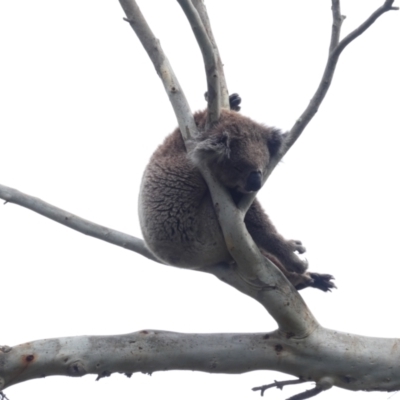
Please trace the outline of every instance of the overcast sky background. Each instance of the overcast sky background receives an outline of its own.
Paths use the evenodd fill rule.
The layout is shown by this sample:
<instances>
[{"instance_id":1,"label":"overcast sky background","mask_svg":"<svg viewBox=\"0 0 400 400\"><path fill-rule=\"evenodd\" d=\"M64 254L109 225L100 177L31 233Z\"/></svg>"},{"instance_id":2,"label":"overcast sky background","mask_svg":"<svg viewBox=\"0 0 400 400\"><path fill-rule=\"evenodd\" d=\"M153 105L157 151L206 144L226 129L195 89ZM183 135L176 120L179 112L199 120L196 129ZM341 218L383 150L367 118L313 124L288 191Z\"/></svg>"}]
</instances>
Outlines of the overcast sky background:
<instances>
[{"instance_id":1,"label":"overcast sky background","mask_svg":"<svg viewBox=\"0 0 400 400\"><path fill-rule=\"evenodd\" d=\"M129 25L121 19L124 15L118 1L74 0L63 2L44 0L0 1L0 182L92 221L140 237L137 209L137 199L141 176L151 153L177 123L159 78ZM324 327L371 336L400 337L399 308L399 258L400 192L399 188L400 102L400 12L389 12L343 52L331 88L318 113L258 196L280 232L289 238L301 239L306 246L310 270L334 274L339 289L327 294L311 289L301 292L313 313ZM148 328L186 332L264 332L276 329L276 323L259 304L209 275L154 264L139 255L83 235L18 206L0 204L1 328L0 344L10 346L38 339L80 335L122 334ZM330 40L331 1L209 0L206 4L225 67L230 92L239 92L243 100L242 112L257 121L289 130L312 97L322 74ZM93 375L78 379L51 377L14 386L5 391L10 400L40 399L189 399L258 399L250 388L290 376L266 371L234 376L177 371L127 377L116 375L96 382ZM138 3L169 58L193 110L204 109L206 84L201 55L185 17L176 1L150 0ZM347 16L343 26L343 36L360 24L384 0L342 1L342 13ZM320 395L318 399L388 399L392 393L355 393L334 389ZM284 399L312 384L267 393L269 399Z\"/></svg>"}]
</instances>

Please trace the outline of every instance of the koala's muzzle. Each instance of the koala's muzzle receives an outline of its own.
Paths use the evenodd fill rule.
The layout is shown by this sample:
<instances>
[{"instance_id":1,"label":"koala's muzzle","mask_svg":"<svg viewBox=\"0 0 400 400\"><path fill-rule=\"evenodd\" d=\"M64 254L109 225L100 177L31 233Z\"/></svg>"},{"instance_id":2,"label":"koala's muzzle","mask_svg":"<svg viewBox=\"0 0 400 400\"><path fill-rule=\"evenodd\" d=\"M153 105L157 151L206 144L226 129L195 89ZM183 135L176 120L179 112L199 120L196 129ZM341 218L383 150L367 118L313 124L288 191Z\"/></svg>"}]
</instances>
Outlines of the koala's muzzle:
<instances>
[{"instance_id":1,"label":"koala's muzzle","mask_svg":"<svg viewBox=\"0 0 400 400\"><path fill-rule=\"evenodd\" d=\"M245 190L249 192L256 191L258 191L261 187L262 183L262 179L261 172L257 171L252 171L249 175L246 182Z\"/></svg>"}]
</instances>

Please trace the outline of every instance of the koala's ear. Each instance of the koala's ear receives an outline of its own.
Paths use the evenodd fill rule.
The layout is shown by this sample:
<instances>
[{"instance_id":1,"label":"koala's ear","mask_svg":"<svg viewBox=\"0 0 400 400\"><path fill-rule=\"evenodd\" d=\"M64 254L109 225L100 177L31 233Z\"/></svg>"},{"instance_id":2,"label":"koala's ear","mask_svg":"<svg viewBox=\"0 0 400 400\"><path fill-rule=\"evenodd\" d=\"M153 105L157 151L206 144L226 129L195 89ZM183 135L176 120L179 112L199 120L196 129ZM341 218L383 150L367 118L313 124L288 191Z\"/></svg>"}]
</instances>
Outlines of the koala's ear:
<instances>
[{"instance_id":1,"label":"koala's ear","mask_svg":"<svg viewBox=\"0 0 400 400\"><path fill-rule=\"evenodd\" d=\"M194 149L189 153L190 158L197 164L203 161L213 161L220 162L230 157L230 137L228 131L224 131L217 135L213 135L208 137L203 140L199 140L196 145Z\"/></svg>"},{"instance_id":2,"label":"koala's ear","mask_svg":"<svg viewBox=\"0 0 400 400\"><path fill-rule=\"evenodd\" d=\"M281 147L284 140L285 136L280 130L275 128L271 128L271 130L267 140L267 143L271 158L272 157L274 157L279 151Z\"/></svg>"}]
</instances>

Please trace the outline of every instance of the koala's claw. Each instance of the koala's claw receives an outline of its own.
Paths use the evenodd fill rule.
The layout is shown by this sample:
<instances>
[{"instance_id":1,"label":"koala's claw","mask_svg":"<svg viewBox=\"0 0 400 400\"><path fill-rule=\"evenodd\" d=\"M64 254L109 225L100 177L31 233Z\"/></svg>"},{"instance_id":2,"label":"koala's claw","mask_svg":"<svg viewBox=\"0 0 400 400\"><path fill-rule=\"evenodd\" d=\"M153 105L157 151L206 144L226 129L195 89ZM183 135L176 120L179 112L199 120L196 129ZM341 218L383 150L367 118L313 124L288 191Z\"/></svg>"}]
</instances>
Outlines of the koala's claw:
<instances>
[{"instance_id":1,"label":"koala's claw","mask_svg":"<svg viewBox=\"0 0 400 400\"><path fill-rule=\"evenodd\" d=\"M335 288L336 288L336 286L331 280L335 279L334 278L333 276L329 274L309 273L309 275L311 279L309 282L296 285L296 289L299 290L303 289L307 287L313 287L321 290L325 292L330 291Z\"/></svg>"},{"instance_id":2,"label":"koala's claw","mask_svg":"<svg viewBox=\"0 0 400 400\"><path fill-rule=\"evenodd\" d=\"M293 248L293 251L297 251L300 254L302 254L306 252L306 248L303 246L301 241L297 240L291 240L289 241Z\"/></svg>"}]
</instances>

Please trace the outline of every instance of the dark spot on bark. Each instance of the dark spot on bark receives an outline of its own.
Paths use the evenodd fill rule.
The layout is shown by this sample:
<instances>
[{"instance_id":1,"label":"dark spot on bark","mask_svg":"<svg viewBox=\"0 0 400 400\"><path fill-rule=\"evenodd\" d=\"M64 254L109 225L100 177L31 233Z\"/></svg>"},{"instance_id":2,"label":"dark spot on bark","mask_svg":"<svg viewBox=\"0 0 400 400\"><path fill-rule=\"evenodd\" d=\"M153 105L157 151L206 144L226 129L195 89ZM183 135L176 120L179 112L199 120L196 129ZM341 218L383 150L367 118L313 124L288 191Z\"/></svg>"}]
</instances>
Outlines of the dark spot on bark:
<instances>
[{"instance_id":1,"label":"dark spot on bark","mask_svg":"<svg viewBox=\"0 0 400 400\"><path fill-rule=\"evenodd\" d=\"M133 340L134 341L129 341L130 344L133 344L137 342Z\"/></svg>"},{"instance_id":2,"label":"dark spot on bark","mask_svg":"<svg viewBox=\"0 0 400 400\"><path fill-rule=\"evenodd\" d=\"M65 363L68 362L69 358L67 356L64 360Z\"/></svg>"},{"instance_id":3,"label":"dark spot on bark","mask_svg":"<svg viewBox=\"0 0 400 400\"><path fill-rule=\"evenodd\" d=\"M286 338L289 339L293 337L294 336L296 335L292 332L287 332L286 334Z\"/></svg>"},{"instance_id":4,"label":"dark spot on bark","mask_svg":"<svg viewBox=\"0 0 400 400\"><path fill-rule=\"evenodd\" d=\"M356 379L352 378L350 375L346 375L341 377L344 382L349 383L350 383Z\"/></svg>"},{"instance_id":5,"label":"dark spot on bark","mask_svg":"<svg viewBox=\"0 0 400 400\"><path fill-rule=\"evenodd\" d=\"M263 336L263 339L268 339L271 337L269 336L271 335L267 334Z\"/></svg>"},{"instance_id":6,"label":"dark spot on bark","mask_svg":"<svg viewBox=\"0 0 400 400\"><path fill-rule=\"evenodd\" d=\"M138 347L139 350L143 350L143 348L142 347Z\"/></svg>"},{"instance_id":7,"label":"dark spot on bark","mask_svg":"<svg viewBox=\"0 0 400 400\"><path fill-rule=\"evenodd\" d=\"M282 352L283 348L282 345L278 344L275 346L275 351L278 353Z\"/></svg>"},{"instance_id":8,"label":"dark spot on bark","mask_svg":"<svg viewBox=\"0 0 400 400\"><path fill-rule=\"evenodd\" d=\"M86 374L86 371L81 361L75 361L68 366L68 372L70 376L75 376L77 377L82 376Z\"/></svg>"},{"instance_id":9,"label":"dark spot on bark","mask_svg":"<svg viewBox=\"0 0 400 400\"><path fill-rule=\"evenodd\" d=\"M27 356L26 356L25 360L28 362L32 362L34 359L34 355L29 355Z\"/></svg>"},{"instance_id":10,"label":"dark spot on bark","mask_svg":"<svg viewBox=\"0 0 400 400\"><path fill-rule=\"evenodd\" d=\"M138 333L142 334L146 334L150 333L146 330L143 330Z\"/></svg>"}]
</instances>

